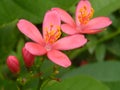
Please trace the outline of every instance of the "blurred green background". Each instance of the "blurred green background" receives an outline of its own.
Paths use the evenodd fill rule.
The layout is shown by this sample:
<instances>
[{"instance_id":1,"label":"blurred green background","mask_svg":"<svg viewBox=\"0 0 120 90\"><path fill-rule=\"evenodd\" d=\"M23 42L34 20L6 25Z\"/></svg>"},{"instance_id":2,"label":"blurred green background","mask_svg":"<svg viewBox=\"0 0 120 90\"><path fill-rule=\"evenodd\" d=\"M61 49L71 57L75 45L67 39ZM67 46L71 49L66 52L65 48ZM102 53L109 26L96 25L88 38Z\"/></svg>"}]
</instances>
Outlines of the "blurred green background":
<instances>
[{"instance_id":1,"label":"blurred green background","mask_svg":"<svg viewBox=\"0 0 120 90\"><path fill-rule=\"evenodd\" d=\"M66 81L64 81L60 84L56 82L52 81L50 81L49 85L47 85L42 89L45 90L54 90L58 89L67 90L120 90L120 0L90 0L91 3L95 11L94 16L94 17L101 16L109 16L112 21L113 22L111 26L110 26L104 31L98 34L92 35L86 35L89 41L85 46L79 49L74 50L66 52L65 53L69 56L73 63L71 67L71 68L66 69L60 68L60 73L57 77L61 78ZM23 74L27 76L28 71L25 71L25 67L21 56L21 50L24 45L25 42L28 41L28 38L21 34L17 28L16 25L19 19L23 18L28 20L35 24L41 31L42 29L41 25L45 12L53 7L59 7L66 10L74 17L75 13L75 9L77 4L80 0L0 0L0 90L19 90L17 87L16 77L13 75L11 73L8 69L6 65L6 59L8 55L14 55L18 57L20 61L21 65L21 72L20 77L24 77ZM38 83L37 79L31 79L33 80L28 80L28 83L23 85L25 87L20 90L36 90L36 83ZM43 64L42 68L43 72L50 73L52 69L53 65L51 62L47 61ZM82 64L83 60L85 63L85 65ZM42 77L48 77L46 76L48 75L44 76ZM76 85L73 84L76 83ZM73 85L73 87L70 86Z\"/></svg>"}]
</instances>

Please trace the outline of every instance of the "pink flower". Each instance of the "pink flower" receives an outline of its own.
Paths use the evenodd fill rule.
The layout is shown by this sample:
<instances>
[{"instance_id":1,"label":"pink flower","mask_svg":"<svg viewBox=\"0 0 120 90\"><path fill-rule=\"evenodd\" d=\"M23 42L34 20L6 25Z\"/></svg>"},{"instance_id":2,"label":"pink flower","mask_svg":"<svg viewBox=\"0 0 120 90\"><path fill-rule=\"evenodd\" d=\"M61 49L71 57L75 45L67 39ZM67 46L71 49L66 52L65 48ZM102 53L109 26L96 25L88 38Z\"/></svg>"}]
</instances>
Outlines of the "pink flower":
<instances>
[{"instance_id":1,"label":"pink flower","mask_svg":"<svg viewBox=\"0 0 120 90\"><path fill-rule=\"evenodd\" d=\"M20 31L28 37L34 41L35 42L27 42L25 45L26 50L30 52L31 54L41 56L41 55L45 55L46 54L49 59L56 64L61 65L59 66L67 67L71 65L71 63L69 59L65 54L58 50L69 50L83 46L87 41L85 37L82 35L77 35L69 36L62 38L58 40L58 39L61 35L61 31L60 28L61 22L60 18L56 12L57 11L48 11L45 15L43 23L43 37L37 28L30 22L26 20L22 19L17 23L17 25Z\"/></svg>"},{"instance_id":2,"label":"pink flower","mask_svg":"<svg viewBox=\"0 0 120 90\"><path fill-rule=\"evenodd\" d=\"M94 11L93 8L92 8L90 3L89 0L81 0L78 4L76 10L75 19L75 23L74 21L70 15L65 11L59 8L52 8L52 10L54 10L58 12L61 18L65 23L66 24L62 24L61 29L62 27L63 32L65 32L65 33L70 35L78 33L87 34L93 34L103 31L99 29L102 29L110 25L113 22L107 17L99 17L91 19L93 15Z\"/></svg>"},{"instance_id":3,"label":"pink flower","mask_svg":"<svg viewBox=\"0 0 120 90\"><path fill-rule=\"evenodd\" d=\"M30 67L34 64L35 56L33 55L24 48L26 47L23 47L22 50L22 55L24 60L25 66L29 68Z\"/></svg>"},{"instance_id":4,"label":"pink flower","mask_svg":"<svg viewBox=\"0 0 120 90\"><path fill-rule=\"evenodd\" d=\"M9 69L12 73L16 74L20 72L20 65L18 59L14 56L9 56L7 59L6 63Z\"/></svg>"}]
</instances>

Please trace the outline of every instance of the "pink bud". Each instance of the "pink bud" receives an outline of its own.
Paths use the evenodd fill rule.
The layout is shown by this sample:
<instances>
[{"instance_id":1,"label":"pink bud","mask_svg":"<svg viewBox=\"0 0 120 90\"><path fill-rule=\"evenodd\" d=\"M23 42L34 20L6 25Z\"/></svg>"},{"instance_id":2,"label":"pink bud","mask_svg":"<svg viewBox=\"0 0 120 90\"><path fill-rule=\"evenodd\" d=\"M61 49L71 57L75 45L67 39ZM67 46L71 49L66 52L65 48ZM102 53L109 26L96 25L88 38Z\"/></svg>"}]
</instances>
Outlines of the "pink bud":
<instances>
[{"instance_id":1,"label":"pink bud","mask_svg":"<svg viewBox=\"0 0 120 90\"><path fill-rule=\"evenodd\" d=\"M26 47L22 48L22 53L25 65L25 66L29 68L30 67L33 65L35 56L33 55L24 48Z\"/></svg>"},{"instance_id":2,"label":"pink bud","mask_svg":"<svg viewBox=\"0 0 120 90\"><path fill-rule=\"evenodd\" d=\"M18 59L14 56L10 56L8 57L6 62L9 69L12 73L16 74L20 72L20 65Z\"/></svg>"}]
</instances>

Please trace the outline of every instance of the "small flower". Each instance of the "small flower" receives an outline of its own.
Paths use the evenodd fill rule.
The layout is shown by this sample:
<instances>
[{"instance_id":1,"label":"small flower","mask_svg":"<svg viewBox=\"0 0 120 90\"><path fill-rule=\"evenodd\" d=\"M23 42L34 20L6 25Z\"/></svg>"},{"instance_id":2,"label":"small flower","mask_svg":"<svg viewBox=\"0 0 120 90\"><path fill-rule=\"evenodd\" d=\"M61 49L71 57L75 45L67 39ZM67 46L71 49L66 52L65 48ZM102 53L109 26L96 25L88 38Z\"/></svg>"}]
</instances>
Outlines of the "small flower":
<instances>
[{"instance_id":1,"label":"small flower","mask_svg":"<svg viewBox=\"0 0 120 90\"><path fill-rule=\"evenodd\" d=\"M27 68L31 67L33 65L35 58L35 56L30 53L30 52L25 49L25 47L23 47L22 50L22 54L25 65Z\"/></svg>"},{"instance_id":2,"label":"small flower","mask_svg":"<svg viewBox=\"0 0 120 90\"><path fill-rule=\"evenodd\" d=\"M17 74L20 72L20 67L18 59L14 56L8 56L6 63L9 69L12 73Z\"/></svg>"},{"instance_id":3,"label":"small flower","mask_svg":"<svg viewBox=\"0 0 120 90\"><path fill-rule=\"evenodd\" d=\"M46 54L49 59L56 64L61 65L59 66L67 67L71 65L71 63L69 59L65 54L60 51L61 50L69 50L83 46L87 41L85 37L82 35L77 35L69 36L59 39L59 38L61 35L60 24L61 26L61 21L59 15L55 12L57 11L49 11L45 14L43 24L43 37L37 28L30 22L24 19L21 19L17 24L18 27L21 32L34 41L35 42L27 42L25 45L26 50L30 52L31 54L41 56L41 55L45 55Z\"/></svg>"},{"instance_id":4,"label":"small flower","mask_svg":"<svg viewBox=\"0 0 120 90\"><path fill-rule=\"evenodd\" d=\"M78 33L87 34L93 34L103 31L99 29L102 29L110 25L113 22L107 17L102 17L104 16L98 17L91 19L93 15L94 11L94 9L92 8L90 3L89 0L80 0L80 1L77 6L76 10L75 19L75 23L74 21L70 15L65 11L59 8L52 8L52 10L54 10L59 13L59 14L61 18L65 23L66 24L62 24L61 29L62 27L63 32L65 32L65 33L70 35Z\"/></svg>"}]
</instances>

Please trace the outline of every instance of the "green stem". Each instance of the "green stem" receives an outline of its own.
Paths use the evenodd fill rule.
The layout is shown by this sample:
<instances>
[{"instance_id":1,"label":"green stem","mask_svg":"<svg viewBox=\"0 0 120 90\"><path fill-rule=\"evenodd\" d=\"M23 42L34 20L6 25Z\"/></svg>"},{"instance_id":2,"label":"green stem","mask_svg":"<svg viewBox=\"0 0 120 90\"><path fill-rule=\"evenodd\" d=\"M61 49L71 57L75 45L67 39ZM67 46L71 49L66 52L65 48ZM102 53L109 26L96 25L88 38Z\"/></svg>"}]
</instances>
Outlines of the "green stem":
<instances>
[{"instance_id":1,"label":"green stem","mask_svg":"<svg viewBox=\"0 0 120 90\"><path fill-rule=\"evenodd\" d=\"M38 79L39 79L38 86L37 85L37 90L40 90L41 86L43 82L43 79L41 78L41 74ZM37 68L38 72L39 74L40 72L40 68L45 58L43 57L45 56L43 56L40 61L41 61L39 67Z\"/></svg>"},{"instance_id":2,"label":"green stem","mask_svg":"<svg viewBox=\"0 0 120 90\"><path fill-rule=\"evenodd\" d=\"M40 90L40 88L42 84L43 80L39 77L39 80L37 90Z\"/></svg>"},{"instance_id":3,"label":"green stem","mask_svg":"<svg viewBox=\"0 0 120 90\"><path fill-rule=\"evenodd\" d=\"M73 51L69 54L69 57L73 60L78 54L83 52L84 51L88 49L88 47L93 47L91 46L96 45L110 39L120 34L120 27L116 32L112 33L107 36L104 37L100 39L95 43L91 45L87 46L82 47L84 48L77 49Z\"/></svg>"}]
</instances>

